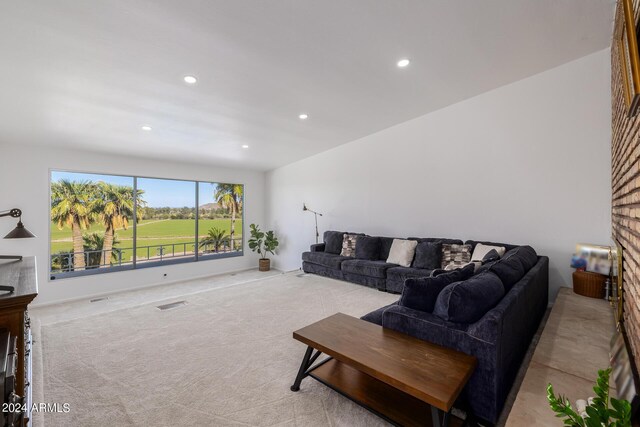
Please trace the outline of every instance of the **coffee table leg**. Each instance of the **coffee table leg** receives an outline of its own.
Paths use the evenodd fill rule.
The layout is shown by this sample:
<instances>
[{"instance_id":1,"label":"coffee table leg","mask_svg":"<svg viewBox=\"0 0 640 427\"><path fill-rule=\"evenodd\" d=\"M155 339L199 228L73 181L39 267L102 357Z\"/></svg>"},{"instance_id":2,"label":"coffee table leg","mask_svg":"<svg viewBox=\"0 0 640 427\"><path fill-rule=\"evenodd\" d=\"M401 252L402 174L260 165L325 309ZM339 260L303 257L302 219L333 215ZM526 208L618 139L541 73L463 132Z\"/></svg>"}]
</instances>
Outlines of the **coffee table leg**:
<instances>
[{"instance_id":1,"label":"coffee table leg","mask_svg":"<svg viewBox=\"0 0 640 427\"><path fill-rule=\"evenodd\" d=\"M432 423L433 427L438 426L447 427L449 424L449 413L447 412L441 411L437 408L431 405ZM442 412L442 421L440 421L440 412Z\"/></svg>"},{"instance_id":2,"label":"coffee table leg","mask_svg":"<svg viewBox=\"0 0 640 427\"><path fill-rule=\"evenodd\" d=\"M309 362L313 349L310 345L306 351L304 357L293 385L290 387L291 391L296 392L300 390L300 385L305 373L309 366Z\"/></svg>"},{"instance_id":3,"label":"coffee table leg","mask_svg":"<svg viewBox=\"0 0 640 427\"><path fill-rule=\"evenodd\" d=\"M444 427L448 427L449 423L450 413L448 412L443 412L442 425Z\"/></svg>"}]
</instances>

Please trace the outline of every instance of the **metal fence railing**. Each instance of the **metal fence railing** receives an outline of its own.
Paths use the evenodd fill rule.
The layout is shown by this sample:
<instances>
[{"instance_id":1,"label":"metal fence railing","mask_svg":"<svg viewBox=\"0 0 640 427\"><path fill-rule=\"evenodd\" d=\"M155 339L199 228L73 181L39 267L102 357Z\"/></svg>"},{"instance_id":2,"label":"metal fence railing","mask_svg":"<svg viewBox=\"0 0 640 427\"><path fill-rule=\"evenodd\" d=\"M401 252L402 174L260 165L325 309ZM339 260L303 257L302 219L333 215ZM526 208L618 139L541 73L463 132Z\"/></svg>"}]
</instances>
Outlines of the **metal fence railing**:
<instances>
[{"instance_id":1,"label":"metal fence railing","mask_svg":"<svg viewBox=\"0 0 640 427\"><path fill-rule=\"evenodd\" d=\"M136 263L156 262L171 259L190 257L195 256L196 243L192 242L185 242L181 243L175 243L141 246L125 248L114 248L110 251L100 250L86 250L82 252L61 252L50 255L50 273L61 273L114 267L133 264L135 258ZM230 244L230 238L217 244L202 242L198 245L198 256L205 255L229 253L242 251L242 237L233 239L234 243L232 250ZM84 260L84 267L75 268L75 260L76 256L82 256ZM130 257L125 256L130 253Z\"/></svg>"}]
</instances>

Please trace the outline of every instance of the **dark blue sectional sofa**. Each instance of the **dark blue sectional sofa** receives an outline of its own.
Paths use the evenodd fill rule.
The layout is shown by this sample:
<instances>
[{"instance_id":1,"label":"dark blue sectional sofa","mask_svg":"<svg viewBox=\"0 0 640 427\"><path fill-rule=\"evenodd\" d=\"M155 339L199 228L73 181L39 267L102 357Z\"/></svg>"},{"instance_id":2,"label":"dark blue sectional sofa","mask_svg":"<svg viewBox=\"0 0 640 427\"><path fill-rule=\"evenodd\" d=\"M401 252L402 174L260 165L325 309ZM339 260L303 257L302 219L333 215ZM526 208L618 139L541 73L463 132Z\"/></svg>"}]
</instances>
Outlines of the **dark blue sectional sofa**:
<instances>
[{"instance_id":1,"label":"dark blue sectional sofa","mask_svg":"<svg viewBox=\"0 0 640 427\"><path fill-rule=\"evenodd\" d=\"M373 259L362 259L340 256L343 232L328 231L323 234L325 242L311 246L310 251L302 253L303 270L308 273L316 274L340 280L344 280L393 293L401 293L404 285L404 281L408 278L428 277L433 270L413 267L404 267L386 262L394 237L379 237L379 248ZM442 238L422 238L412 237L408 239L420 242L437 242L456 244L463 244L463 240ZM362 233L347 233L362 235Z\"/></svg>"},{"instance_id":2,"label":"dark blue sectional sofa","mask_svg":"<svg viewBox=\"0 0 640 427\"><path fill-rule=\"evenodd\" d=\"M484 265L468 281L474 281L471 292L461 299L448 299L443 303L443 290L432 313L407 307L403 302L405 295L397 302L369 313L363 319L403 333L478 357L478 366L461 395L461 404L470 407L475 416L490 423L497 421L521 363L548 305L548 277L549 261L547 257L537 255L531 247L489 242L478 242L469 240L464 243L474 246L479 243L506 247L507 252L500 261ZM311 252L303 253L303 268L305 272L319 274L337 279L346 280L394 293L402 293L405 280L430 276L431 271L387 264L386 260L393 238L381 237L380 255L374 260L355 259L324 251L328 244L335 251L335 242L331 242L331 236L325 235L330 242L311 246ZM464 314L466 308L476 309L485 296L481 292L483 280L502 283L503 288L499 298L469 322L455 322L442 315L442 304L449 304L449 309L456 311L455 303L467 305L456 309ZM461 240L413 238L416 240L463 244ZM456 286L464 288L459 281Z\"/></svg>"}]
</instances>

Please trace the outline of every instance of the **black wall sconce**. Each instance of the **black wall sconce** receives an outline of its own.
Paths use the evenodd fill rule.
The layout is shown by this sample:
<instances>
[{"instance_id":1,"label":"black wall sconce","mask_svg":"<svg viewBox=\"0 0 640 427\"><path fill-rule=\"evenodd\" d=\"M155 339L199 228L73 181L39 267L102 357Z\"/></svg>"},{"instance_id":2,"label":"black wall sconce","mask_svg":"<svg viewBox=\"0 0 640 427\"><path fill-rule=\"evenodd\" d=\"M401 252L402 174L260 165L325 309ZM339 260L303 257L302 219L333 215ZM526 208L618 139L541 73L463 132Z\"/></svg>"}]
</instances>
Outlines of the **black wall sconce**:
<instances>
[{"instance_id":1,"label":"black wall sconce","mask_svg":"<svg viewBox=\"0 0 640 427\"><path fill-rule=\"evenodd\" d=\"M21 220L22 210L14 208L10 210L0 212L0 217L10 217L19 219L17 226L3 238L7 239L30 238L37 237L34 235L25 228ZM12 255L0 255L0 259L7 259L22 260L22 256Z\"/></svg>"}]
</instances>

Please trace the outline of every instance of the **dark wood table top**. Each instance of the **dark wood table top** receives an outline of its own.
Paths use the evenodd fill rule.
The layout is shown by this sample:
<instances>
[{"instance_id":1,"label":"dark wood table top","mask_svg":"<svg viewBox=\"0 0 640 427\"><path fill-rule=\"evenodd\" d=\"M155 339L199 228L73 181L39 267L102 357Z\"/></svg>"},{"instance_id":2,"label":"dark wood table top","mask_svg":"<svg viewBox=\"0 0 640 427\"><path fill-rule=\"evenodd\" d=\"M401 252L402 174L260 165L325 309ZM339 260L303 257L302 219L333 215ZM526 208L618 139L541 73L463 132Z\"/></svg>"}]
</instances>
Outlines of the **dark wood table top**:
<instances>
[{"instance_id":1,"label":"dark wood table top","mask_svg":"<svg viewBox=\"0 0 640 427\"><path fill-rule=\"evenodd\" d=\"M0 260L0 285L14 286L15 291L11 293L0 291L0 309L8 308L17 306L22 307L27 305L37 296L38 292L35 257L25 257L21 260Z\"/></svg>"},{"instance_id":2,"label":"dark wood table top","mask_svg":"<svg viewBox=\"0 0 640 427\"><path fill-rule=\"evenodd\" d=\"M449 411L476 366L476 358L457 351L427 342L393 330L382 327L366 321L343 314L338 313L293 332L293 338L406 393L445 411Z\"/></svg>"}]
</instances>

